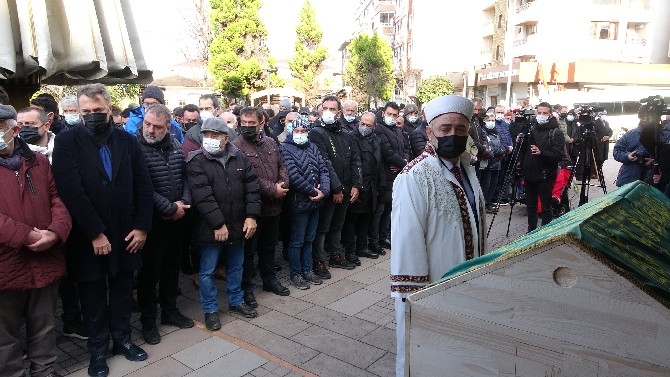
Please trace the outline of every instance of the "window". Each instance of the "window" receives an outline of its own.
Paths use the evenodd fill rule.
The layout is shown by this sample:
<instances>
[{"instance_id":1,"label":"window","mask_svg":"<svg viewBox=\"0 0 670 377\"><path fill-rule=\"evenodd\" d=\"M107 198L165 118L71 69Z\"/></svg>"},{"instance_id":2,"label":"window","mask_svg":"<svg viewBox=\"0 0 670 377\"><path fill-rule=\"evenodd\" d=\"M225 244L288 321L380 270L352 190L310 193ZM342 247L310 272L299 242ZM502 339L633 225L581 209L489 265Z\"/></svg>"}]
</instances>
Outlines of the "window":
<instances>
[{"instance_id":1,"label":"window","mask_svg":"<svg viewBox=\"0 0 670 377\"><path fill-rule=\"evenodd\" d=\"M626 32L626 44L641 45L643 46L646 45L646 23L629 23Z\"/></svg>"},{"instance_id":2,"label":"window","mask_svg":"<svg viewBox=\"0 0 670 377\"><path fill-rule=\"evenodd\" d=\"M380 13L380 23L385 26L391 26L393 22L394 14L393 12L384 12Z\"/></svg>"},{"instance_id":3,"label":"window","mask_svg":"<svg viewBox=\"0 0 670 377\"><path fill-rule=\"evenodd\" d=\"M182 99L180 99L178 103L179 103L179 106L184 106L186 105L186 101Z\"/></svg>"},{"instance_id":4,"label":"window","mask_svg":"<svg viewBox=\"0 0 670 377\"><path fill-rule=\"evenodd\" d=\"M591 22L591 36L593 39L614 40L618 39L618 22L613 22L605 21L601 22L599 21Z\"/></svg>"},{"instance_id":5,"label":"window","mask_svg":"<svg viewBox=\"0 0 670 377\"><path fill-rule=\"evenodd\" d=\"M500 60L500 45L497 45L496 48L496 53L495 57L496 56L495 60L498 61Z\"/></svg>"},{"instance_id":6,"label":"window","mask_svg":"<svg viewBox=\"0 0 670 377\"><path fill-rule=\"evenodd\" d=\"M498 26L496 27L501 28L502 28L502 23L503 15L498 15Z\"/></svg>"}]
</instances>

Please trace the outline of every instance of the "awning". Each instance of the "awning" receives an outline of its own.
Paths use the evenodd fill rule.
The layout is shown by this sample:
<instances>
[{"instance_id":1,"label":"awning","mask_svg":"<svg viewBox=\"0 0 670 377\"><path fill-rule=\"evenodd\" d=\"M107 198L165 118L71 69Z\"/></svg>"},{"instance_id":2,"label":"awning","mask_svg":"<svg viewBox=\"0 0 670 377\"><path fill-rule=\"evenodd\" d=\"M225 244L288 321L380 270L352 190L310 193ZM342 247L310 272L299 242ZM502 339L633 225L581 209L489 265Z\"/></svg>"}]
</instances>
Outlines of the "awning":
<instances>
[{"instance_id":1,"label":"awning","mask_svg":"<svg viewBox=\"0 0 670 377\"><path fill-rule=\"evenodd\" d=\"M0 0L0 80L19 80L36 76L42 84L73 85L95 82L107 84L148 83L152 81L152 74L145 63L129 0Z\"/></svg>"}]
</instances>

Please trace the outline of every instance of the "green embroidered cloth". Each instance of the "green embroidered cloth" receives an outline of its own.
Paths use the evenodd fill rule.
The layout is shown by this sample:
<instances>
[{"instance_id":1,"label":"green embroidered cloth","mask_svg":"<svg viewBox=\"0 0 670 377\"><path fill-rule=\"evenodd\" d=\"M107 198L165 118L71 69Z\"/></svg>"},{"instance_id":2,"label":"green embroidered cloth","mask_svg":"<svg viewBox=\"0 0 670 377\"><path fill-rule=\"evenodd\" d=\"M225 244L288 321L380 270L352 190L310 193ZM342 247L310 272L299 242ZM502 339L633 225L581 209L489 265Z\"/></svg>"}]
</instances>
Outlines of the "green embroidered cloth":
<instances>
[{"instance_id":1,"label":"green embroidered cloth","mask_svg":"<svg viewBox=\"0 0 670 377\"><path fill-rule=\"evenodd\" d=\"M484 256L459 264L446 273L437 284L465 273L520 254L557 240L565 240L589 249L596 258L609 262L610 266L645 290L663 300L666 305L670 302L670 200L657 190L646 184L638 181L623 186L564 215L545 226L539 228Z\"/></svg>"}]
</instances>

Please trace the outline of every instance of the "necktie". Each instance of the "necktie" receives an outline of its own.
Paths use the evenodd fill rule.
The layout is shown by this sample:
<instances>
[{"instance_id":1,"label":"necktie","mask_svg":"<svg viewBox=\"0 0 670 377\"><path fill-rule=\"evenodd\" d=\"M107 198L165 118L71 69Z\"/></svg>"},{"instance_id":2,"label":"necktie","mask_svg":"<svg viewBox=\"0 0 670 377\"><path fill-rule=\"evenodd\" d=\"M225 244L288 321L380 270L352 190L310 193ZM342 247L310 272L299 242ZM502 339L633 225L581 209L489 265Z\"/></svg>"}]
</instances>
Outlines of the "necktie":
<instances>
[{"instance_id":1,"label":"necktie","mask_svg":"<svg viewBox=\"0 0 670 377\"><path fill-rule=\"evenodd\" d=\"M454 165L451 170L450 170L455 177L458 181L460 183L461 187L465 187L463 182L460 169L458 166Z\"/></svg>"}]
</instances>

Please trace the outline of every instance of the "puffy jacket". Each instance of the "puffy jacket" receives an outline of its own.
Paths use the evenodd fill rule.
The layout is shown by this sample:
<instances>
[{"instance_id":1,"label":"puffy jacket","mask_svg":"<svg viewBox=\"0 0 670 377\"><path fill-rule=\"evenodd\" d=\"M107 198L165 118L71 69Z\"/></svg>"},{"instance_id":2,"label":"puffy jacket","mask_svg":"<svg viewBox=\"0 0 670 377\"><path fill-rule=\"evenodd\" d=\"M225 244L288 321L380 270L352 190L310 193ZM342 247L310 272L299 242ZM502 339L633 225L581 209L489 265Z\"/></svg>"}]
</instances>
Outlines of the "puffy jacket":
<instances>
[{"instance_id":1,"label":"puffy jacket","mask_svg":"<svg viewBox=\"0 0 670 377\"><path fill-rule=\"evenodd\" d=\"M424 123L417 127L410 135L410 142L412 153L412 157L415 158L422 154L425 148L426 143L428 142L428 138L426 132L426 127L428 126Z\"/></svg>"},{"instance_id":2,"label":"puffy jacket","mask_svg":"<svg viewBox=\"0 0 670 377\"><path fill-rule=\"evenodd\" d=\"M330 174L329 169L318 148L311 141L301 145L298 145L293 142L292 135L288 135L285 141L280 146L281 155L289 176L289 183L290 190L288 196L290 207L294 213L304 213L320 207L326 198L314 203L310 198L317 195L316 187L319 186L326 197L330 194Z\"/></svg>"},{"instance_id":3,"label":"puffy jacket","mask_svg":"<svg viewBox=\"0 0 670 377\"><path fill-rule=\"evenodd\" d=\"M193 238L198 244L212 244L217 243L214 238L214 230L219 229L225 224L229 233L227 243L239 241L244 239L243 226L246 217L258 218L261 214L261 200L260 196L258 178L252 165L238 148L228 143L223 154L219 156L212 156L201 149L190 154L187 160L187 180L192 200L192 204L198 215L196 221Z\"/></svg>"},{"instance_id":4,"label":"puffy jacket","mask_svg":"<svg viewBox=\"0 0 670 377\"><path fill-rule=\"evenodd\" d=\"M164 139L155 144L148 144L139 129L136 134L142 152L145 158L151 178L154 190L153 195L153 200L154 216L160 218L172 216L177 210L177 206L175 202L181 200L186 203L190 203L188 192L186 185L186 164L181 145L170 134L166 135Z\"/></svg>"},{"instance_id":5,"label":"puffy jacket","mask_svg":"<svg viewBox=\"0 0 670 377\"><path fill-rule=\"evenodd\" d=\"M331 179L331 193L337 193L350 190L352 186L356 187L360 190L362 186L360 166L360 157L357 150L352 147L353 141L349 133L343 130L340 123L336 122L332 125L327 126L316 126L311 129L308 136L309 140L318 147L324 159L329 161L335 174L341 185L339 187L334 184L335 181Z\"/></svg>"},{"instance_id":6,"label":"puffy jacket","mask_svg":"<svg viewBox=\"0 0 670 377\"><path fill-rule=\"evenodd\" d=\"M390 170L390 166L394 166L402 170L411 159L411 155L409 142L403 134L402 129L395 126L388 126L382 121L381 112L377 116L377 124L375 128L375 132L379 138L382 150L383 164L383 168L385 176L385 181L390 183L386 188L387 193L392 190L392 183L399 172L395 173Z\"/></svg>"},{"instance_id":7,"label":"puffy jacket","mask_svg":"<svg viewBox=\"0 0 670 377\"><path fill-rule=\"evenodd\" d=\"M251 162L258 176L260 188L261 200L261 216L273 216L278 215L281 211L282 204L282 199L275 196L276 192L276 183L283 182L289 186L289 177L281 156L278 145L272 138L265 136L260 136L255 142L251 142L242 137L238 138L231 143L245 154L246 158Z\"/></svg>"},{"instance_id":8,"label":"puffy jacket","mask_svg":"<svg viewBox=\"0 0 670 377\"><path fill-rule=\"evenodd\" d=\"M558 169L558 163L562 160L564 153L565 138L559 128L558 123L555 118L550 118L549 122L543 125L535 124L527 138L531 140L523 140L522 150L525 150L522 167L524 179L529 182L539 182L548 179L555 179ZM541 153L538 155L532 155L530 145L536 145L539 149Z\"/></svg>"},{"instance_id":9,"label":"puffy jacket","mask_svg":"<svg viewBox=\"0 0 670 377\"><path fill-rule=\"evenodd\" d=\"M355 142L355 146L359 151L361 158L361 165L363 188L359 193L359 197L357 201L349 205L348 210L354 213L367 213L371 210L376 207L377 194L386 191L387 184L385 180L386 176L383 170L383 163L381 149L381 145L377 134L372 133L364 137L357 129L351 133Z\"/></svg>"},{"instance_id":10,"label":"puffy jacket","mask_svg":"<svg viewBox=\"0 0 670 377\"><path fill-rule=\"evenodd\" d=\"M500 135L498 133L497 129L490 130L484 127L485 132L487 136L487 142L489 146L490 150L490 154L487 159L487 163L486 170L500 170L502 165L502 159L505 154L507 150L503 145Z\"/></svg>"},{"instance_id":11,"label":"puffy jacket","mask_svg":"<svg viewBox=\"0 0 670 377\"><path fill-rule=\"evenodd\" d=\"M62 246L68 236L72 226L72 220L64 204L58 196L48 160L45 156L32 152L24 141L16 137L14 142L22 156L22 163L16 172L0 165L0 230L0 292L16 291L41 288L59 281L66 274L64 257ZM27 238L33 227L50 230L56 234L60 241L51 249L40 252L33 252L25 247Z\"/></svg>"},{"instance_id":12,"label":"puffy jacket","mask_svg":"<svg viewBox=\"0 0 670 377\"><path fill-rule=\"evenodd\" d=\"M510 131L510 124L503 121L499 121L495 120L495 127L500 139L501 144L506 151L508 147L512 147L513 145L512 139Z\"/></svg>"},{"instance_id":13,"label":"puffy jacket","mask_svg":"<svg viewBox=\"0 0 670 377\"><path fill-rule=\"evenodd\" d=\"M142 128L143 119L144 119L145 110L143 106L139 106L131 111L128 119L124 127L127 132L133 135L137 132L137 130ZM181 129L181 125L171 118L171 125L169 133L176 139L182 144L185 138Z\"/></svg>"}]
</instances>

